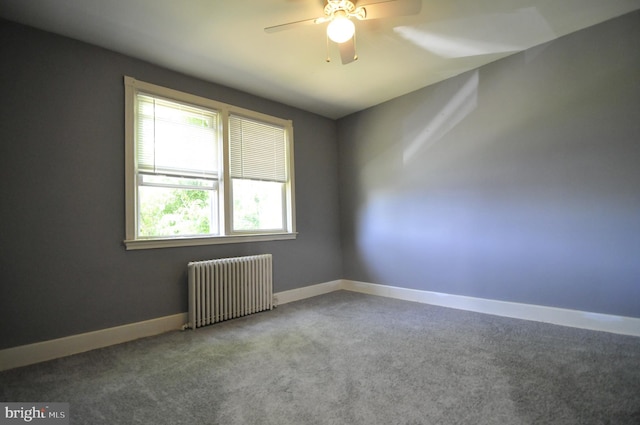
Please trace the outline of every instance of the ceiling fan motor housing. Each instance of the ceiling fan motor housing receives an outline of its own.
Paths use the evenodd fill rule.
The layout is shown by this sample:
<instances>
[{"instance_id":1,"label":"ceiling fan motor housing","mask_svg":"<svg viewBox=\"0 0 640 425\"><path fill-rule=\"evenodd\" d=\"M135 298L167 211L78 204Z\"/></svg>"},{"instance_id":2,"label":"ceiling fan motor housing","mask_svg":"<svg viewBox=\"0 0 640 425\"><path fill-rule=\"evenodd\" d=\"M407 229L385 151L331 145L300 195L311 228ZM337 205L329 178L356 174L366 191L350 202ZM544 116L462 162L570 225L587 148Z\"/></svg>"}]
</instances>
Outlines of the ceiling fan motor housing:
<instances>
[{"instance_id":1,"label":"ceiling fan motor housing","mask_svg":"<svg viewBox=\"0 0 640 425\"><path fill-rule=\"evenodd\" d=\"M328 17L332 17L336 12L340 10L345 12L347 16L350 16L356 8L356 5L352 2L348 0L328 0L327 4L324 8L324 14L328 16Z\"/></svg>"}]
</instances>

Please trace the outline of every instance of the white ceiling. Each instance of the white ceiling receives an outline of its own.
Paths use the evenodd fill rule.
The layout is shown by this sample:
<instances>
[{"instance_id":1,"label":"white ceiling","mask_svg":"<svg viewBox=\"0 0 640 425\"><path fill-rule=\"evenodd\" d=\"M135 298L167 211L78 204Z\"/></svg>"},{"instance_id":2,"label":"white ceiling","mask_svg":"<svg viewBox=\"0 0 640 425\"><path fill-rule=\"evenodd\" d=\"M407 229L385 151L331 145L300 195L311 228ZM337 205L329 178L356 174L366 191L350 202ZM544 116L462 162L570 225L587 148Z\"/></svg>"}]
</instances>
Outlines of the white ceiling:
<instances>
[{"instance_id":1,"label":"white ceiling","mask_svg":"<svg viewBox=\"0 0 640 425\"><path fill-rule=\"evenodd\" d=\"M331 118L338 118L437 82L503 57L640 8L640 0L424 0L420 15L356 22L358 61L342 66L336 45L329 43L331 62L327 63L326 24L309 26L270 34L264 32L264 27L323 16L323 0L0 0L0 17L91 43L197 77L301 108ZM381 0L359 0L360 6Z\"/></svg>"}]
</instances>

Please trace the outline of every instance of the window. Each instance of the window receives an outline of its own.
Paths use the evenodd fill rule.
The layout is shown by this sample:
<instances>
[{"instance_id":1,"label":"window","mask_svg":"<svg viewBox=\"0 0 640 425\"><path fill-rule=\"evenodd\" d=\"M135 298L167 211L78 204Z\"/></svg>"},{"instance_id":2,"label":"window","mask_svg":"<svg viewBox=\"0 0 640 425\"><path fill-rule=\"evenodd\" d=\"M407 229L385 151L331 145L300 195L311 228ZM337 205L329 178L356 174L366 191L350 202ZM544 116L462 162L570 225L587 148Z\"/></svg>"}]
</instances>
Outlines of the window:
<instances>
[{"instance_id":1,"label":"window","mask_svg":"<svg viewBox=\"0 0 640 425\"><path fill-rule=\"evenodd\" d=\"M136 249L295 238L295 221L293 195L292 124L288 121L125 77L126 161L126 249Z\"/></svg>"}]
</instances>

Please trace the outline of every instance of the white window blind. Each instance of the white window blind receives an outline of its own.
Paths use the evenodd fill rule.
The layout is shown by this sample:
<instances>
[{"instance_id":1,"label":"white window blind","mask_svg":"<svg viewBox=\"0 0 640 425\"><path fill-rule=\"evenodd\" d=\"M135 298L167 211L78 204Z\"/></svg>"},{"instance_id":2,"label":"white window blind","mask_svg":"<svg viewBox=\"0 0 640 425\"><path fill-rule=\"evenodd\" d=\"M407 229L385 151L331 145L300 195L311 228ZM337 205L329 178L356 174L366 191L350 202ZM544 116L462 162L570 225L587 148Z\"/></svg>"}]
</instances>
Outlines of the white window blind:
<instances>
[{"instance_id":1,"label":"white window blind","mask_svg":"<svg viewBox=\"0 0 640 425\"><path fill-rule=\"evenodd\" d=\"M160 174L212 178L218 176L217 115L214 111L191 107L139 93L137 97L137 113L138 117L136 131L137 165L139 171Z\"/></svg>"},{"instance_id":2,"label":"white window blind","mask_svg":"<svg viewBox=\"0 0 640 425\"><path fill-rule=\"evenodd\" d=\"M287 165L286 151L287 147L286 132L284 128L276 125L261 122L233 115L229 118L230 132L230 177L235 178L250 179L283 182L287 181Z\"/></svg>"}]
</instances>

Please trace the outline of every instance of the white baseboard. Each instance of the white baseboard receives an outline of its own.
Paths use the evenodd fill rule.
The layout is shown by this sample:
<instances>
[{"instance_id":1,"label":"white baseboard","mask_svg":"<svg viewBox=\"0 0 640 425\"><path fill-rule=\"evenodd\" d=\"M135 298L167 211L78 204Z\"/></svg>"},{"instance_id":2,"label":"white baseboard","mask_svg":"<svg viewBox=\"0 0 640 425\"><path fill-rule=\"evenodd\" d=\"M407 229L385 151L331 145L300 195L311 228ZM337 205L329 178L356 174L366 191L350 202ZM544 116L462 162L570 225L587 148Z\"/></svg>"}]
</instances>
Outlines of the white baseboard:
<instances>
[{"instance_id":1,"label":"white baseboard","mask_svg":"<svg viewBox=\"0 0 640 425\"><path fill-rule=\"evenodd\" d=\"M188 321L188 313L178 314L101 330L25 345L0 350L0 371L11 369L84 352L166 332L181 329ZM281 292L274 294L277 303L284 304L320 295L341 289L342 280L328 282Z\"/></svg>"},{"instance_id":2,"label":"white baseboard","mask_svg":"<svg viewBox=\"0 0 640 425\"><path fill-rule=\"evenodd\" d=\"M188 321L186 312L178 314L101 330L79 334L57 339L0 350L0 371L28 365L104 347L158 334L174 330L179 330Z\"/></svg>"},{"instance_id":3,"label":"white baseboard","mask_svg":"<svg viewBox=\"0 0 640 425\"><path fill-rule=\"evenodd\" d=\"M434 305L482 313L572 327L635 336L640 336L640 319L636 318L595 313L551 307L470 297L374 284L354 281L344 280L341 285L341 289L357 292Z\"/></svg>"},{"instance_id":4,"label":"white baseboard","mask_svg":"<svg viewBox=\"0 0 640 425\"><path fill-rule=\"evenodd\" d=\"M640 319L557 308L493 300L404 288L347 280L336 280L305 287L274 293L276 304L284 304L340 290L345 290L434 305L482 313L586 329L640 337ZM173 315L101 330L0 350L0 371L28 365L121 343L166 332L181 329L188 320L186 312Z\"/></svg>"},{"instance_id":5,"label":"white baseboard","mask_svg":"<svg viewBox=\"0 0 640 425\"><path fill-rule=\"evenodd\" d=\"M338 290L343 289L344 280L337 280L333 281L322 283L280 292L274 294L275 304L284 304L329 293Z\"/></svg>"}]
</instances>

